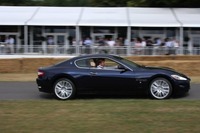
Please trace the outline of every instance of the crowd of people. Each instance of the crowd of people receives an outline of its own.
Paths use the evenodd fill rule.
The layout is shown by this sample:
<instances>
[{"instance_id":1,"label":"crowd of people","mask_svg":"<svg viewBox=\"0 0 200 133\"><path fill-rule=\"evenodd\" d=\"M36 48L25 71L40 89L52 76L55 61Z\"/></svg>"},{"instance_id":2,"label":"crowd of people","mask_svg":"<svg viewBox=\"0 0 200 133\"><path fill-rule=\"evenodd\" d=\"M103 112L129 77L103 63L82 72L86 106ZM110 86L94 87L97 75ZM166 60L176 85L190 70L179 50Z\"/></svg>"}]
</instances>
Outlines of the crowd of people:
<instances>
[{"instance_id":1,"label":"crowd of people","mask_svg":"<svg viewBox=\"0 0 200 133\"><path fill-rule=\"evenodd\" d=\"M179 44L177 40L173 38L166 38L163 40L160 38L153 38L155 39L149 38L141 38L139 37L131 39L131 40L130 44L126 38L124 38L120 37L115 40L111 38L100 38L93 42L91 38L87 37L81 44L84 48L85 46L85 53L89 54L90 52L91 54L91 49L95 47L97 48L97 52L101 52L113 54L119 54L126 53L128 49L130 49L130 53L136 55L149 55L156 54L163 55L163 54L167 55L172 54L176 54L176 50L179 46Z\"/></svg>"},{"instance_id":2,"label":"crowd of people","mask_svg":"<svg viewBox=\"0 0 200 133\"><path fill-rule=\"evenodd\" d=\"M116 39L110 38L98 38L94 41L91 37L87 37L86 38L79 42L80 49L80 53L83 54L99 53L118 54L122 54L126 55L129 51L130 54L137 55L164 55L177 54L176 50L179 46L179 42L174 38L167 38L163 39L159 38L149 38L151 37L143 38L139 38L141 37L134 38L129 42L126 38L120 37ZM76 52L76 42L74 38L72 37L67 37L68 45L67 47L64 43L62 43L63 45L58 47L55 43L52 36L51 38L51 36L47 38L46 43L47 46L42 46L43 51L47 51L43 53L58 53L62 50L63 52L66 48L66 52L61 53L72 54ZM2 47L0 52L3 53L14 53L14 49L15 39L11 36L7 36L1 45L3 46L4 44L4 47Z\"/></svg>"}]
</instances>

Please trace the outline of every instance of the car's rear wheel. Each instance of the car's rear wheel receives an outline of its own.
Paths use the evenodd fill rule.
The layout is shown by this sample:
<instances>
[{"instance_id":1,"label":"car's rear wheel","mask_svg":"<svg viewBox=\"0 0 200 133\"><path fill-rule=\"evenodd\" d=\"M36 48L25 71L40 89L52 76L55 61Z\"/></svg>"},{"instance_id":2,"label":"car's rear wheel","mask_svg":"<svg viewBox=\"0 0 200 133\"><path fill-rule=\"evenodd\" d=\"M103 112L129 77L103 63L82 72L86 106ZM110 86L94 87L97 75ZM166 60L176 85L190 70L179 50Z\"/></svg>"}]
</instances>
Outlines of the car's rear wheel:
<instances>
[{"instance_id":1,"label":"car's rear wheel","mask_svg":"<svg viewBox=\"0 0 200 133\"><path fill-rule=\"evenodd\" d=\"M154 79L150 84L149 91L151 97L155 99L166 99L170 97L172 93L172 87L171 83L166 79L164 78L158 78Z\"/></svg>"},{"instance_id":2,"label":"car's rear wheel","mask_svg":"<svg viewBox=\"0 0 200 133\"><path fill-rule=\"evenodd\" d=\"M53 90L55 97L61 100L65 100L73 98L75 94L76 89L73 83L73 81L72 83L69 79L65 78L62 78L60 79L55 82Z\"/></svg>"}]
</instances>

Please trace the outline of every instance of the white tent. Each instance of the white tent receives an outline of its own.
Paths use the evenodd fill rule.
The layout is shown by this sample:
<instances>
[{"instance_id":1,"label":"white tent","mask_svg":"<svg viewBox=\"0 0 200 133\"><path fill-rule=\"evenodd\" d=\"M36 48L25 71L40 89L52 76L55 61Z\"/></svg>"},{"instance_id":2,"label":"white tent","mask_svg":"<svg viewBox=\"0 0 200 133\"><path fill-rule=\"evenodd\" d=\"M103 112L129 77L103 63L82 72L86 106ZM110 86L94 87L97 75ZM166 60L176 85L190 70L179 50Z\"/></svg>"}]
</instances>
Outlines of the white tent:
<instances>
[{"instance_id":1,"label":"white tent","mask_svg":"<svg viewBox=\"0 0 200 133\"><path fill-rule=\"evenodd\" d=\"M78 20L81 13L81 7L40 7L37 12L28 23L28 25L32 25L47 26L74 26L76 25Z\"/></svg>"},{"instance_id":2,"label":"white tent","mask_svg":"<svg viewBox=\"0 0 200 133\"><path fill-rule=\"evenodd\" d=\"M85 7L83 11L79 22L78 23L79 26L128 26L127 9L125 8L102 8L94 7L96 8L89 7Z\"/></svg>"},{"instance_id":3,"label":"white tent","mask_svg":"<svg viewBox=\"0 0 200 133\"><path fill-rule=\"evenodd\" d=\"M179 34L180 40L180 44L182 44L183 34L183 27L200 27L200 8L143 8L135 7L137 8L129 7L42 7L8 6L0 6L0 25L2 26L7 25L24 26L24 38L25 46L29 45L28 44L28 30L29 26L76 26L76 40L78 43L80 30L79 27L84 26L99 26L122 27L127 27L127 35L129 41L130 39L131 27L177 27L181 29Z\"/></svg>"},{"instance_id":4,"label":"white tent","mask_svg":"<svg viewBox=\"0 0 200 133\"><path fill-rule=\"evenodd\" d=\"M183 27L200 27L200 8L173 8L174 11L178 20L180 21Z\"/></svg>"},{"instance_id":5,"label":"white tent","mask_svg":"<svg viewBox=\"0 0 200 133\"><path fill-rule=\"evenodd\" d=\"M129 12L130 26L137 27L180 27L180 23L177 20L174 14L170 8L128 8Z\"/></svg>"},{"instance_id":6,"label":"white tent","mask_svg":"<svg viewBox=\"0 0 200 133\"><path fill-rule=\"evenodd\" d=\"M0 6L0 25L21 25L21 26L25 25L26 22L30 19L31 19L32 15L33 15L37 8L38 7L29 7L13 6Z\"/></svg>"},{"instance_id":7,"label":"white tent","mask_svg":"<svg viewBox=\"0 0 200 133\"><path fill-rule=\"evenodd\" d=\"M200 27L200 8L137 8L139 7L134 8L130 7L108 7L110 8L102 7L42 7L8 6L0 6L0 25L16 25L23 26L27 25L48 26L114 26L118 27L122 26L127 27L127 26L136 27Z\"/></svg>"}]
</instances>

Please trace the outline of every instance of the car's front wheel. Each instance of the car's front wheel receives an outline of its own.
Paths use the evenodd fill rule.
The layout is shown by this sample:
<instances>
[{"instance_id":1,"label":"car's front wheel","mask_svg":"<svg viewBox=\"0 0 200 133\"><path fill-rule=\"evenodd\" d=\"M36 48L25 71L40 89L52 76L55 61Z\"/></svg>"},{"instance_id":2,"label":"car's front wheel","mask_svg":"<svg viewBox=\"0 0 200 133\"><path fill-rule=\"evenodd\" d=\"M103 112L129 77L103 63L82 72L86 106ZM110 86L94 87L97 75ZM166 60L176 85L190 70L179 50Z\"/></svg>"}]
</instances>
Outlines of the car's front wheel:
<instances>
[{"instance_id":1,"label":"car's front wheel","mask_svg":"<svg viewBox=\"0 0 200 133\"><path fill-rule=\"evenodd\" d=\"M64 78L57 80L54 85L53 90L55 97L59 99L64 100L70 99L74 97L75 93L76 90L74 85L73 82L72 82L68 79L67 78Z\"/></svg>"},{"instance_id":2,"label":"car's front wheel","mask_svg":"<svg viewBox=\"0 0 200 133\"><path fill-rule=\"evenodd\" d=\"M166 99L170 97L172 93L172 87L171 83L166 79L164 78L158 78L154 79L150 84L149 91L151 97L155 99Z\"/></svg>"}]
</instances>

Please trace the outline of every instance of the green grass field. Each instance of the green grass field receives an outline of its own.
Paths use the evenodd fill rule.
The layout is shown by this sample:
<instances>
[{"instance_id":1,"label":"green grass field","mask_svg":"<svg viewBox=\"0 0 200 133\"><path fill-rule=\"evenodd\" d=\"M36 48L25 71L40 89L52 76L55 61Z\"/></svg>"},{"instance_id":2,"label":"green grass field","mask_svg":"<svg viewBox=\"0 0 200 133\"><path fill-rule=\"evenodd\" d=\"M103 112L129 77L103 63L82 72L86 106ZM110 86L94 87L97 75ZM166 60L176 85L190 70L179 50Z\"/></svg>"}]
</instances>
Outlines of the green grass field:
<instances>
[{"instance_id":1,"label":"green grass field","mask_svg":"<svg viewBox=\"0 0 200 133\"><path fill-rule=\"evenodd\" d=\"M66 101L52 100L0 100L0 133L162 133L200 133L200 127L199 125L200 121L200 100L182 100L174 99L164 100L134 99L106 99L93 99L81 100L79 99ZM35 81L36 75L35 73L19 74L9 74L0 74L0 81ZM192 77L192 83L200 83L200 76L198 77Z\"/></svg>"},{"instance_id":2,"label":"green grass field","mask_svg":"<svg viewBox=\"0 0 200 133\"><path fill-rule=\"evenodd\" d=\"M156 100L127 99L96 99L82 100L78 99L76 100L65 101L51 100L39 100L27 101L23 100L13 101L15 100L0 101L0 132L3 133L199 133L200 129L199 122L200 124L200 114L199 116L200 108L200 100L164 100L160 101Z\"/></svg>"}]
</instances>

